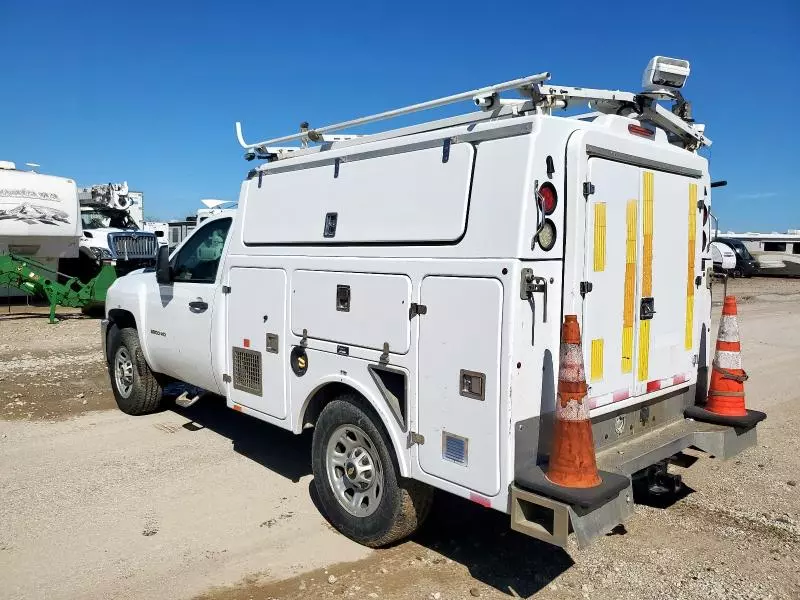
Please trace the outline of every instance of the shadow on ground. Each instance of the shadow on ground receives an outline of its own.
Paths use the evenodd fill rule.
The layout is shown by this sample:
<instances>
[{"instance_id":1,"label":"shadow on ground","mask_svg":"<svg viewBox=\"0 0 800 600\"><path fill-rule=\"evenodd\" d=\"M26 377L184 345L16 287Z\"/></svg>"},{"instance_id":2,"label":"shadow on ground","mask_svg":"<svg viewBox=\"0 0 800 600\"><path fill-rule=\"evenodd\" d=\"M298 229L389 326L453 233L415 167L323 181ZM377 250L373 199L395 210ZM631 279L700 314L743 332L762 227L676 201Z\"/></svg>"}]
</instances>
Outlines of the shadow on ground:
<instances>
[{"instance_id":1,"label":"shadow on ground","mask_svg":"<svg viewBox=\"0 0 800 600\"><path fill-rule=\"evenodd\" d=\"M224 397L209 395L187 409L174 404L174 398L180 393L179 388L170 386L165 394L168 409L190 420L183 427L191 432L206 428L232 441L234 451L294 482L298 482L300 478L311 473L310 451L311 443L311 430L299 436L251 417L227 408Z\"/></svg>"},{"instance_id":2,"label":"shadow on ground","mask_svg":"<svg viewBox=\"0 0 800 600\"><path fill-rule=\"evenodd\" d=\"M410 540L415 543L466 567L475 580L513 597L528 597L545 587L575 563L564 550L512 531L509 527L509 516L447 493L437 490L431 514L423 526ZM324 515L313 481L309 482L309 493L317 509ZM392 553L403 550L407 543L400 543L387 551ZM420 555L411 548L412 555Z\"/></svg>"},{"instance_id":3,"label":"shadow on ground","mask_svg":"<svg viewBox=\"0 0 800 600\"><path fill-rule=\"evenodd\" d=\"M560 549L511 531L507 515L480 506L447 493L437 492L431 516L411 541L465 566L475 579L500 591L527 597L544 587L574 563L568 554ZM226 408L224 397L208 396L187 409L170 402L169 409L188 420L184 427L191 432L206 428L231 440L235 451L295 483L302 477L311 473L310 455L311 431L299 436ZM180 393L181 387L167 388L166 400L173 400ZM312 480L309 485L309 492L317 508L321 509ZM393 550L402 551L402 544Z\"/></svg>"},{"instance_id":4,"label":"shadow on ground","mask_svg":"<svg viewBox=\"0 0 800 600\"><path fill-rule=\"evenodd\" d=\"M545 587L571 567L575 563L566 551L512 531L509 526L509 516L437 490L431 514L425 524L411 539L411 543L401 543L386 551L391 554L406 553L417 556L421 546L466 567L474 579L502 593L527 598ZM191 432L206 428L231 440L235 451L293 482L311 473L310 454L311 430L299 436L226 408L224 398L210 395L189 408L183 408L171 402L182 390L182 386L169 386L166 395L169 409L188 420L183 426ZM637 495L637 502L664 509L694 491L685 485L679 493L660 496ZM312 480L307 488L318 510L324 515ZM619 526L608 535L626 535L625 527Z\"/></svg>"},{"instance_id":5,"label":"shadow on ground","mask_svg":"<svg viewBox=\"0 0 800 600\"><path fill-rule=\"evenodd\" d=\"M509 527L509 516L446 493L437 492L431 515L423 528L413 537L413 541L465 566L473 578L506 594L528 597L543 588L573 565L573 560L564 550L512 531Z\"/></svg>"},{"instance_id":6,"label":"shadow on ground","mask_svg":"<svg viewBox=\"0 0 800 600\"><path fill-rule=\"evenodd\" d=\"M0 321L11 321L31 319L35 319L47 321L49 314L46 312L16 312L8 313L0 309ZM58 321L91 319L95 317L85 315L80 313L57 313L55 316Z\"/></svg>"}]
</instances>

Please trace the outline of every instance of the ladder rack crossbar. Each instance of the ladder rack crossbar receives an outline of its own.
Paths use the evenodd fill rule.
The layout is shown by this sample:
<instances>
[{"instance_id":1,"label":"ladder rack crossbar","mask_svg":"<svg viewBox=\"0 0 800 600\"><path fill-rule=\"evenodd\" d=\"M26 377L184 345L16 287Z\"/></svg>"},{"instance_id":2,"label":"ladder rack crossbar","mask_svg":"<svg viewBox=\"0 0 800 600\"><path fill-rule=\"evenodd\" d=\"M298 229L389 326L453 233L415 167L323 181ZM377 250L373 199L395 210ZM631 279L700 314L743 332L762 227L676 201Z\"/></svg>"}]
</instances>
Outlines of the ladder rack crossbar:
<instances>
[{"instance_id":1,"label":"ladder rack crossbar","mask_svg":"<svg viewBox=\"0 0 800 600\"><path fill-rule=\"evenodd\" d=\"M544 72L539 74L513 80L502 83L416 104L314 129L315 134L323 134L392 118L412 113L436 108L454 103L481 97L487 97L511 90L524 90L549 79L550 73ZM248 143L244 139L240 122L236 122L236 132L239 143L244 149L251 149L262 146L275 145L290 141L307 139L310 131L300 132L254 143Z\"/></svg>"},{"instance_id":2,"label":"ladder rack crossbar","mask_svg":"<svg viewBox=\"0 0 800 600\"><path fill-rule=\"evenodd\" d=\"M482 113L497 116L509 109L515 114L534 109L550 114L555 109L566 109L578 104L586 104L596 111L590 115L617 114L620 108L627 107L632 115L649 122L682 139L688 148L695 149L700 146L711 146L711 140L704 135L703 127L685 120L658 104L657 97L646 93L641 93L544 84L550 77L549 71L538 74L440 98L315 129L303 129L296 133L254 143L247 143L244 139L240 122L236 122L236 134L240 145L251 153L251 158L257 153L273 154L278 158L285 158L307 149L309 141L338 142L348 145L353 142L361 143L381 138L386 134L371 134L363 136L340 135L334 136L329 133L345 129L472 99L482 109ZM516 89L528 99L505 101L498 97L499 93ZM302 145L297 147L270 147L290 141L300 141ZM569 118L587 119L589 115L582 115ZM682 98L678 95L669 97L677 100ZM481 120L474 115L473 120Z\"/></svg>"}]
</instances>

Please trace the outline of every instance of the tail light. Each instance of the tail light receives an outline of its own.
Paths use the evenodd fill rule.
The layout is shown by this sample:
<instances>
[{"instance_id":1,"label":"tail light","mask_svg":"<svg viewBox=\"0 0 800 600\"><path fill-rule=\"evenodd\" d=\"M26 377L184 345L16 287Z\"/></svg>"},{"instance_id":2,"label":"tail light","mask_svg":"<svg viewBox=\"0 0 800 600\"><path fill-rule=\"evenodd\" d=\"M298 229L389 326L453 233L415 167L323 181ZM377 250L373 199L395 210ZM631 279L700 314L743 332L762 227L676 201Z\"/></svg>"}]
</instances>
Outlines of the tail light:
<instances>
[{"instance_id":1,"label":"tail light","mask_svg":"<svg viewBox=\"0 0 800 600\"><path fill-rule=\"evenodd\" d=\"M545 219L543 224L538 234L537 239L538 243L542 250L547 251L552 250L555 244L557 235L555 224L549 219Z\"/></svg>"},{"instance_id":2,"label":"tail light","mask_svg":"<svg viewBox=\"0 0 800 600\"><path fill-rule=\"evenodd\" d=\"M539 201L545 215L549 215L553 213L557 205L558 197L555 187L550 182L545 182L538 188Z\"/></svg>"}]
</instances>

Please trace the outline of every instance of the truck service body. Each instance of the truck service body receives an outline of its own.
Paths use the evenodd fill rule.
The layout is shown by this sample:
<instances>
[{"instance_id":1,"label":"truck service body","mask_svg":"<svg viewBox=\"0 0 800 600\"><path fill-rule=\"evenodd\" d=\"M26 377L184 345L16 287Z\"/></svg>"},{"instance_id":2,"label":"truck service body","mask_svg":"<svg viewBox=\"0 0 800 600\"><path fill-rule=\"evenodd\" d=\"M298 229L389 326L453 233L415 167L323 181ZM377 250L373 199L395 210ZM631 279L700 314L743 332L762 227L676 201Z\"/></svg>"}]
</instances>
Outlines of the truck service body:
<instances>
[{"instance_id":1,"label":"truck service body","mask_svg":"<svg viewBox=\"0 0 800 600\"><path fill-rule=\"evenodd\" d=\"M692 444L724 458L755 442L755 428L744 432L685 419L682 411L705 394L710 355L710 184L707 160L695 151L708 143L701 129L645 107L649 101L630 94L545 86L543 76L475 91L473 100L483 111L361 137L327 135L326 128L274 140L299 139L303 146L278 148L242 142L249 154L269 159L249 173L242 185L237 211L208 218L167 260L161 256L156 271L137 272L117 281L108 293L103 333L112 385L121 408L133 414L156 408L162 382L174 378L227 397L228 407L294 432L316 426L311 460L326 515L344 534L369 545L382 545L409 534L424 517L434 487L511 514L513 528L563 546L571 524L582 543L620 523L631 511L631 486L589 509L541 495L524 484L547 459L556 393L562 315L577 314L582 326L589 401L599 465L626 476L640 475ZM565 118L550 112L592 92L601 112ZM528 100L501 101L498 92L517 88ZM533 509L549 511L553 523L543 525ZM393 528L380 519L403 523Z\"/></svg>"}]
</instances>

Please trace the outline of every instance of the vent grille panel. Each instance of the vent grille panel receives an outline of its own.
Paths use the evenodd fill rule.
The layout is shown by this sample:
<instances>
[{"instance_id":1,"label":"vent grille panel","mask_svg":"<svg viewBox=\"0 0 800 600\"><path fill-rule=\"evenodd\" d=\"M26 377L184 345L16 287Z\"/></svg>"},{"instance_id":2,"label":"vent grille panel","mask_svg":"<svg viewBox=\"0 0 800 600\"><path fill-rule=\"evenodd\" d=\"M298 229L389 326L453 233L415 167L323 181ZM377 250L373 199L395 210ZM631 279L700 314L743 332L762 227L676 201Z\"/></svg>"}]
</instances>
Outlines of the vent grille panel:
<instances>
[{"instance_id":1,"label":"vent grille panel","mask_svg":"<svg viewBox=\"0 0 800 600\"><path fill-rule=\"evenodd\" d=\"M468 439L463 437L452 434L447 432L443 432L443 440L442 445L443 459L466 466L468 461Z\"/></svg>"},{"instance_id":2,"label":"vent grille panel","mask_svg":"<svg viewBox=\"0 0 800 600\"><path fill-rule=\"evenodd\" d=\"M262 396L262 358L260 352L244 348L234 347L232 358L233 370L232 381L234 389L240 390L258 396Z\"/></svg>"}]
</instances>

